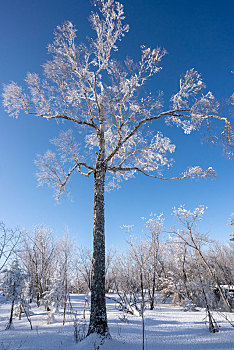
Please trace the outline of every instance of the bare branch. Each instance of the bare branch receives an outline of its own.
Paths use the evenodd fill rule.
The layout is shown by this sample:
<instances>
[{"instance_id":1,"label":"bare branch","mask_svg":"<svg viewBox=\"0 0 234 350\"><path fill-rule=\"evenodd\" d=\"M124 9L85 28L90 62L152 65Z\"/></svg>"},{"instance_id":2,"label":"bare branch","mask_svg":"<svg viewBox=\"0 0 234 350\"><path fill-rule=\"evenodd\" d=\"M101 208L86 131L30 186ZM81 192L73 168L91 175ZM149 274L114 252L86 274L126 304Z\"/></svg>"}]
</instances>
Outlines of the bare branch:
<instances>
[{"instance_id":1,"label":"bare branch","mask_svg":"<svg viewBox=\"0 0 234 350\"><path fill-rule=\"evenodd\" d=\"M146 172L142 169L137 167L108 167L108 170L114 172L126 172L137 171L141 173L146 176L162 180L168 181L175 180L179 180L189 178L195 178L195 177L199 178L212 177L216 176L216 175L215 171L211 167L204 171L201 167L195 166L197 167L192 167L187 170L189 171L184 172L182 176L176 177L167 178L150 174Z\"/></svg>"},{"instance_id":2,"label":"bare branch","mask_svg":"<svg viewBox=\"0 0 234 350\"><path fill-rule=\"evenodd\" d=\"M14 253L16 247L19 242L21 236L21 232L18 228L14 229L10 229L6 227L6 225L2 222L0 222L0 271L5 267L13 253Z\"/></svg>"}]
</instances>

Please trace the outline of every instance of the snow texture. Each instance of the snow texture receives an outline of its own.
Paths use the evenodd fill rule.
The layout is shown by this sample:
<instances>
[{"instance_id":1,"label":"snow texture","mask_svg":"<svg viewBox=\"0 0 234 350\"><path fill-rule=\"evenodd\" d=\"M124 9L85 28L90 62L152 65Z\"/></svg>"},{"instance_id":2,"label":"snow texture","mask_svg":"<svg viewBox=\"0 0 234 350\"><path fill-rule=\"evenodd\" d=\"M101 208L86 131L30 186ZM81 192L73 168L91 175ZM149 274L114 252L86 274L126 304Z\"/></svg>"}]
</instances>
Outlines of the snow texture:
<instances>
[{"instance_id":1,"label":"snow texture","mask_svg":"<svg viewBox=\"0 0 234 350\"><path fill-rule=\"evenodd\" d=\"M128 315L123 319L123 312L119 311L116 304L111 300L107 298L107 308L110 332L113 339L108 339L103 343L102 339L93 334L84 340L78 343L75 342L74 337L73 317L68 315L66 324L62 327L62 308L54 324L47 325L47 313L43 307L38 308L34 305L32 317L33 330L31 330L24 314L21 320L14 319L14 330L5 331L5 325L7 321L10 310L10 303L1 303L0 310L1 310L0 323L0 349L15 350L19 348L22 350L90 350L97 349L101 342L100 350L137 350L142 348L141 318L133 315ZM234 348L233 333L233 329L229 323L216 312L212 312L220 327L220 332L213 334L209 333L205 310L200 308L199 311L192 311L184 312L183 307L174 306L165 304L157 304L155 310L151 311L145 311L146 340L145 349L150 350L172 350L176 349L183 350L230 350ZM87 320L82 319L85 295L72 295L71 299L74 310L77 311L78 329L85 321L88 326L88 311L86 316Z\"/></svg>"}]
</instances>

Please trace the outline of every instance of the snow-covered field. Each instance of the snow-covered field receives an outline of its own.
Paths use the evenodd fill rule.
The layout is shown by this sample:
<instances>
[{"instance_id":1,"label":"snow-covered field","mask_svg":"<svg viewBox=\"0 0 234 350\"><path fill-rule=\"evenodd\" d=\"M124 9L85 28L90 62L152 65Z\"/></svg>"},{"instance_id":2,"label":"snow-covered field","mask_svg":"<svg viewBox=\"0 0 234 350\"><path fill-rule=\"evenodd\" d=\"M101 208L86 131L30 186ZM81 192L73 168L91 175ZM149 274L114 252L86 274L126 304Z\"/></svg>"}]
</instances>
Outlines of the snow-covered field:
<instances>
[{"instance_id":1,"label":"snow-covered field","mask_svg":"<svg viewBox=\"0 0 234 350\"><path fill-rule=\"evenodd\" d=\"M200 350L226 350L234 350L234 329L221 315L214 312L213 314L220 327L220 332L213 334L209 333L208 326L206 322L206 314L204 310L193 312L184 312L182 308L163 304L158 304L154 311L145 311L145 323L146 331L145 350L168 350L172 349L183 350L187 349ZM97 349L99 344L98 338L90 337L76 344L74 338L74 316L67 315L67 323L62 327L62 313L56 316L56 321L51 324L47 325L47 314L43 308L32 307L33 314L31 317L33 327L32 331L28 322L24 314L21 321L14 317L14 329L5 331L5 327L9 317L10 311L10 306L7 302L0 305L0 350L15 350L19 349L26 350L90 350ZM116 304L107 298L108 321L112 339L105 342L100 348L102 350L138 350L142 349L142 337L141 318L136 316L127 315L127 321L123 319L123 312L119 311ZM78 329L82 331L81 327L85 295L72 295L71 299L73 310L77 311ZM86 310L86 322L88 326L89 315Z\"/></svg>"}]
</instances>

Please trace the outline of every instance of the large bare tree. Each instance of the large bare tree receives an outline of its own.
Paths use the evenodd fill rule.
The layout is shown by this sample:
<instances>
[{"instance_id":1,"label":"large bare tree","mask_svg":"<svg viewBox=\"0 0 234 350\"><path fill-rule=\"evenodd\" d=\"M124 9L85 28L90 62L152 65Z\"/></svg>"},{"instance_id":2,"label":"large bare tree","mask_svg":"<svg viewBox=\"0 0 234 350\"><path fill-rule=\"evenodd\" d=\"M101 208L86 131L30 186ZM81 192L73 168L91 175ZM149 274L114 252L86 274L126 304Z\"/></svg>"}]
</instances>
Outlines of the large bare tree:
<instances>
[{"instance_id":1,"label":"large bare tree","mask_svg":"<svg viewBox=\"0 0 234 350\"><path fill-rule=\"evenodd\" d=\"M21 110L32 117L37 116L50 120L63 120L71 123L73 130L64 131L52 142L58 149L57 157L51 150L38 157L37 163L40 169L38 176L40 184L46 183L55 187L57 199L63 191L70 177L75 172L88 177L94 175L94 217L93 240L93 269L91 293L91 314L88 334L95 332L104 335L108 334L105 298L105 262L104 193L105 187L118 187L120 181L132 177L138 172L150 177L165 180L213 176L216 172L210 167L205 171L198 165L186 170L183 174L169 179L163 176L162 169L171 166L172 161L168 154L175 152L175 145L171 143L170 139L157 132L154 122L163 119L169 124L175 124L188 133L205 125L210 129L211 121L220 121L223 126L222 135L229 147L233 136L230 123L227 118L218 115L219 105L210 91L203 96L202 90L205 86L200 75L193 69L189 70L181 80L179 90L172 98L170 110L164 110L160 96L154 97L150 94L144 95L142 88L150 78L161 70L160 62L166 53L165 49L141 47L141 59L137 64L128 58L121 64L112 57L117 48L117 43L130 29L124 22L123 5L113 0L96 0L97 12L91 13L90 20L96 36L86 44L76 44L76 29L70 21L56 28L54 42L48 47L53 59L44 64L44 77L42 81L37 74L28 73L26 79L28 93L14 82L4 88L4 106L10 115L17 117ZM75 127L83 130L77 134Z\"/></svg>"}]
</instances>

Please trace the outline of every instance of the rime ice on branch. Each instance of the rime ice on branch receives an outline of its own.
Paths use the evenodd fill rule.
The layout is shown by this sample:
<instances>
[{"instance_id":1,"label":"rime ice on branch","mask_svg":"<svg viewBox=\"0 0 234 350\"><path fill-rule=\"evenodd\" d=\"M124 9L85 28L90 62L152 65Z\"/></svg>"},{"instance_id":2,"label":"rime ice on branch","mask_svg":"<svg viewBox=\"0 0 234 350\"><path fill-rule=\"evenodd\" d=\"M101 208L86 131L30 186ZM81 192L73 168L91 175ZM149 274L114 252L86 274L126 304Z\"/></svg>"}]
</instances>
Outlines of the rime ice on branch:
<instances>
[{"instance_id":1,"label":"rime ice on branch","mask_svg":"<svg viewBox=\"0 0 234 350\"><path fill-rule=\"evenodd\" d=\"M109 188L118 187L121 180L130 178L138 172L151 177L166 180L214 176L214 171L210 166L206 171L197 165L172 178L164 178L162 170L172 165L170 154L175 151L175 145L166 137L157 131L156 121L160 119L180 127L187 133L206 125L210 131L210 123L218 121L223 127L221 135L228 149L234 140L230 122L227 118L218 114L219 105L210 92L203 95L202 90L205 86L200 75L193 69L189 70L181 80L179 90L172 98L172 107L168 110L163 110L161 95L154 97L150 94L143 95L142 88L152 76L160 72L161 68L160 63L166 53L165 49L141 47L141 58L138 63L128 58L122 64L112 57L114 52L118 49L117 44L130 29L124 22L123 5L113 0L99 0L95 2L99 12L91 14L90 21L95 34L88 44L77 43L76 30L71 22L67 22L55 29L54 42L48 47L53 59L44 64L44 78L40 79L37 74L28 73L25 82L28 88L27 92L14 82L4 87L4 107L11 116L18 117L21 111L31 116L38 116L49 120L66 121L83 131L73 136L72 131L62 132L58 138L52 141L58 150L57 155L49 150L43 156L38 156L37 163L39 167L38 178L39 184L46 183L55 188L57 199L65 189L68 181L73 173L77 172L87 177L93 174L95 182L94 195L94 245L91 317L89 332L108 334L105 304L105 246L104 223L104 187Z\"/></svg>"}]
</instances>

